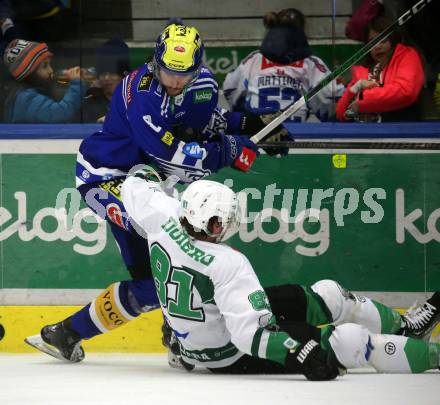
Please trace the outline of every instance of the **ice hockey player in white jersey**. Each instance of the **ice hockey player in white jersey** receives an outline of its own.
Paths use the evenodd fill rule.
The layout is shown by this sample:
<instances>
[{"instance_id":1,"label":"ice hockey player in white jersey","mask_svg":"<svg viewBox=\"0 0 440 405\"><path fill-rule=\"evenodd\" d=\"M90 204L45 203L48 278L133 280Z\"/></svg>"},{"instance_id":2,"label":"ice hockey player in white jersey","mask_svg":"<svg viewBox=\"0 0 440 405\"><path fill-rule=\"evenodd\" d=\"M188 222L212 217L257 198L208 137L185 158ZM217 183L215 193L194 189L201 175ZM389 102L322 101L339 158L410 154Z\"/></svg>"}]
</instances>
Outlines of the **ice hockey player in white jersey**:
<instances>
[{"instance_id":1,"label":"ice hockey player in white jersey","mask_svg":"<svg viewBox=\"0 0 440 405\"><path fill-rule=\"evenodd\" d=\"M263 40L259 51L254 52L247 56L235 70L226 76L223 86L224 95L233 111L245 111L257 114L271 114L284 110L308 92L330 73L326 65L319 57L312 55L307 39L304 33L304 15L298 10L291 8L275 13L267 13L263 22L268 30ZM291 120L297 122L304 122L309 116L310 112L314 113L319 120L324 121L330 120L334 117L336 100L343 95L344 86L333 81L319 92L307 105L303 107L292 116Z\"/></svg>"},{"instance_id":2,"label":"ice hockey player in white jersey","mask_svg":"<svg viewBox=\"0 0 440 405\"><path fill-rule=\"evenodd\" d=\"M342 370L368 364L383 372L418 372L439 367L440 345L404 336L383 333L405 333L424 337L440 320L440 294L436 293L413 317L401 317L397 312L364 297L359 297L341 288L336 282L328 280L321 281L309 288L293 285L273 287L264 290L247 258L221 241L237 227L240 217L239 203L235 193L229 188L217 182L202 180L192 183L183 193L180 201L164 192L160 182L151 180L151 170L143 169L128 177L122 188L122 198L132 221L138 232L148 236L152 272L161 308L179 345L182 363L189 369L200 365L218 373L303 373L309 380L326 380L336 378ZM78 362L85 357L80 340L119 327L150 308L142 308L137 302L143 291L130 290L130 282L119 282L111 285L90 304L62 322L44 327L39 335L26 338L29 344L58 358ZM332 323L321 330L312 325Z\"/></svg>"}]
</instances>

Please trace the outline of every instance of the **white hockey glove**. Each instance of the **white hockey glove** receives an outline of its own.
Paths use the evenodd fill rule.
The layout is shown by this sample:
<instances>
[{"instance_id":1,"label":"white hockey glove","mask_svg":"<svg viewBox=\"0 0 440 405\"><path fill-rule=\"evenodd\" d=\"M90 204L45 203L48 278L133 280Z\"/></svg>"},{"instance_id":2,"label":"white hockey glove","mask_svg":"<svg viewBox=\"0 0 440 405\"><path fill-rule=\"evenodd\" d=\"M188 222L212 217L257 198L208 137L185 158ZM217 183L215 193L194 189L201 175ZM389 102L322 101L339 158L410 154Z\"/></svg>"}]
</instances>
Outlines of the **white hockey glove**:
<instances>
[{"instance_id":1,"label":"white hockey glove","mask_svg":"<svg viewBox=\"0 0 440 405\"><path fill-rule=\"evenodd\" d=\"M164 192L168 195L174 198L178 198L179 193L175 187L179 180L178 176L172 175L168 177L163 180L159 173L152 167L148 165L139 165L132 168L127 176L132 176L141 178L148 182L152 183L156 183L155 187L160 190Z\"/></svg>"}]
</instances>

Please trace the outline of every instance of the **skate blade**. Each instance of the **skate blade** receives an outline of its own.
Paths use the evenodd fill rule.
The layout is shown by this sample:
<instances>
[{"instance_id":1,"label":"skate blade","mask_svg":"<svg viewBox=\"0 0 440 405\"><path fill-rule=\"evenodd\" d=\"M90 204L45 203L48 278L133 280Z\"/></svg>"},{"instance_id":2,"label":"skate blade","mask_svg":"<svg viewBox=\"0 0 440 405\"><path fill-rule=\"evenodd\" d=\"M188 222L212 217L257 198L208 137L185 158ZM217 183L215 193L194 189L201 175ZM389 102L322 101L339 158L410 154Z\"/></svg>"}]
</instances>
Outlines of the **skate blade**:
<instances>
[{"instance_id":1,"label":"skate blade","mask_svg":"<svg viewBox=\"0 0 440 405\"><path fill-rule=\"evenodd\" d=\"M41 335L33 335L35 336L30 336L24 339L25 342L31 346L41 351L62 361L69 362L71 362L70 361L63 357L59 351L53 347L47 344L42 340Z\"/></svg>"}]
</instances>

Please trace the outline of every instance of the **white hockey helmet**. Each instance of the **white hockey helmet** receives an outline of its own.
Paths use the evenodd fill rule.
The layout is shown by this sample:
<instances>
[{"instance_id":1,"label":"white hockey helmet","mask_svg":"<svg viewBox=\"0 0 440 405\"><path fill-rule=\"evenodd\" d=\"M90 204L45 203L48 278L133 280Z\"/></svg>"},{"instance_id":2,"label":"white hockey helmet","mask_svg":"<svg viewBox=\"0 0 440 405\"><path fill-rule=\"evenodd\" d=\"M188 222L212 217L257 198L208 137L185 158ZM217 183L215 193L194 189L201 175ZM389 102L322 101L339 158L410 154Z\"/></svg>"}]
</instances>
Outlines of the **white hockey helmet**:
<instances>
[{"instance_id":1,"label":"white hockey helmet","mask_svg":"<svg viewBox=\"0 0 440 405\"><path fill-rule=\"evenodd\" d=\"M216 238L216 242L221 242L227 232L235 230L239 224L240 214L239 203L236 194L228 187L218 182L207 180L199 180L190 184L183 193L181 197L181 212L180 216L186 219L191 226L197 231L203 231L208 235ZM209 222L213 217L217 217L222 226L222 231L218 234L213 234L209 229Z\"/></svg>"}]
</instances>

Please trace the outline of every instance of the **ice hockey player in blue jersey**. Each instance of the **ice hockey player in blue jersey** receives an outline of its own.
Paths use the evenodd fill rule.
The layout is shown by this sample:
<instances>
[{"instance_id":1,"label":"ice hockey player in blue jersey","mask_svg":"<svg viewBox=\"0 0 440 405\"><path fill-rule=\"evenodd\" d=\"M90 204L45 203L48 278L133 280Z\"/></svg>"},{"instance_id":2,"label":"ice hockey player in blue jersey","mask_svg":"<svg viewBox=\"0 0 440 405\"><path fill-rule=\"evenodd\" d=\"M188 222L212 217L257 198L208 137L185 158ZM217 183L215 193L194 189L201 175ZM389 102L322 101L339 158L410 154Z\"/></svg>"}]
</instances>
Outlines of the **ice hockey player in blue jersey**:
<instances>
[{"instance_id":1,"label":"ice hockey player in blue jersey","mask_svg":"<svg viewBox=\"0 0 440 405\"><path fill-rule=\"evenodd\" d=\"M211 72L202 65L203 45L197 28L173 24L166 27L157 39L153 61L144 65L128 74L115 90L102 130L84 139L79 150L76 169L77 188L90 207L109 222L125 263L133 279L143 280L152 278L148 263L147 242L134 231L128 221L120 196L120 188L130 169L137 165L154 164L163 176L176 175L181 183L188 183L216 172L224 167L232 166L240 170L248 171L256 155L257 147L244 135L226 135L246 132L244 114L227 112L217 107L218 95L218 86Z\"/></svg>"}]
</instances>

